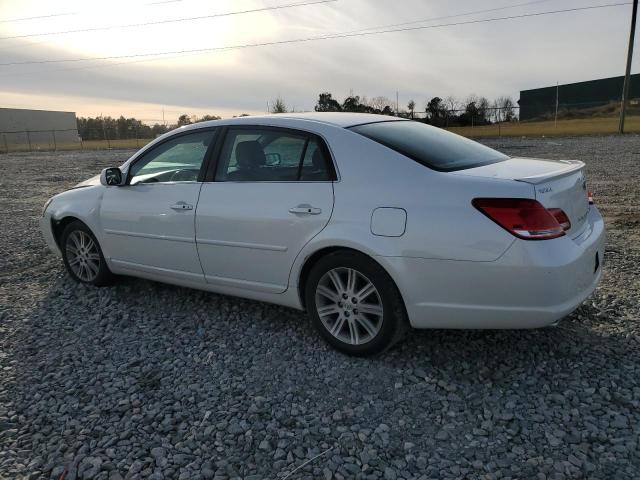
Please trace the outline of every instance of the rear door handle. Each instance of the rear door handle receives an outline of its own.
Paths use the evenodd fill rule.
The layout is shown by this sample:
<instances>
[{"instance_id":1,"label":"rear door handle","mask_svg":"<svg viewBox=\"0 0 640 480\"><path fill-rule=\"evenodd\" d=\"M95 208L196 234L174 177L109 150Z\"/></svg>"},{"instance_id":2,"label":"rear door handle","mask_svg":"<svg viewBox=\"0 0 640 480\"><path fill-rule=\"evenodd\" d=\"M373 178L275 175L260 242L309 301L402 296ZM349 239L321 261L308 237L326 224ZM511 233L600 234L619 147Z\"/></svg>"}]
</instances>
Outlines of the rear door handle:
<instances>
[{"instance_id":1,"label":"rear door handle","mask_svg":"<svg viewBox=\"0 0 640 480\"><path fill-rule=\"evenodd\" d=\"M181 201L182 202L178 202L170 207L171 209L176 210L193 210L193 205L189 204L185 202Z\"/></svg>"},{"instance_id":2,"label":"rear door handle","mask_svg":"<svg viewBox=\"0 0 640 480\"><path fill-rule=\"evenodd\" d=\"M304 204L306 205L301 205L289 209L289 212L293 214L314 215L318 215L323 211L319 208L314 207Z\"/></svg>"}]
</instances>

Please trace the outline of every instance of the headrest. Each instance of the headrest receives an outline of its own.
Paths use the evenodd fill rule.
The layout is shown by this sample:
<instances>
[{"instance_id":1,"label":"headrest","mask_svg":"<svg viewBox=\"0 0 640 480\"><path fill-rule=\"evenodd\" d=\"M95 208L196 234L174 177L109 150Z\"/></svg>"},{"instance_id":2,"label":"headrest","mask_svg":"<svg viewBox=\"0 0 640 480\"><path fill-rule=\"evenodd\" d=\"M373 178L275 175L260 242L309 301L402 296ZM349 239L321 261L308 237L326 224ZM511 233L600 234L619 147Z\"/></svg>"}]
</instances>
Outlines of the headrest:
<instances>
[{"instance_id":1,"label":"headrest","mask_svg":"<svg viewBox=\"0 0 640 480\"><path fill-rule=\"evenodd\" d=\"M266 158L262 147L258 141L252 140L238 143L236 146L236 160L239 167L245 169L257 168L266 164Z\"/></svg>"}]
</instances>

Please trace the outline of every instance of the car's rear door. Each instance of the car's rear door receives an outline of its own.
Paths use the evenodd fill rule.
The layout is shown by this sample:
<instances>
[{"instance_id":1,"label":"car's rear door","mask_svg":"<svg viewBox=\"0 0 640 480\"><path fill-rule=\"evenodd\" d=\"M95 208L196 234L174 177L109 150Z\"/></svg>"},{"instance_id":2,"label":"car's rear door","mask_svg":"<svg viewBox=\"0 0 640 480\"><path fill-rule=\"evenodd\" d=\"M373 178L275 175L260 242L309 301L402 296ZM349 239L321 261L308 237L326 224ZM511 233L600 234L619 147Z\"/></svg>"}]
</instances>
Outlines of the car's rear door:
<instances>
[{"instance_id":1,"label":"car's rear door","mask_svg":"<svg viewBox=\"0 0 640 480\"><path fill-rule=\"evenodd\" d=\"M103 234L103 249L116 269L140 272L194 282L205 282L198 256L195 241L194 216L208 155L213 148L216 130L209 128L176 135L147 151L130 166L126 185L106 188L101 206L100 216Z\"/></svg>"},{"instance_id":2,"label":"car's rear door","mask_svg":"<svg viewBox=\"0 0 640 480\"><path fill-rule=\"evenodd\" d=\"M335 176L328 150L322 139L312 134L288 129L257 127L229 127L221 144L211 182L205 182L201 190L196 215L196 238L199 256L207 282L221 286L275 293L286 291L290 271L295 258L305 244L321 231L329 221L333 207L333 180Z\"/></svg>"}]
</instances>

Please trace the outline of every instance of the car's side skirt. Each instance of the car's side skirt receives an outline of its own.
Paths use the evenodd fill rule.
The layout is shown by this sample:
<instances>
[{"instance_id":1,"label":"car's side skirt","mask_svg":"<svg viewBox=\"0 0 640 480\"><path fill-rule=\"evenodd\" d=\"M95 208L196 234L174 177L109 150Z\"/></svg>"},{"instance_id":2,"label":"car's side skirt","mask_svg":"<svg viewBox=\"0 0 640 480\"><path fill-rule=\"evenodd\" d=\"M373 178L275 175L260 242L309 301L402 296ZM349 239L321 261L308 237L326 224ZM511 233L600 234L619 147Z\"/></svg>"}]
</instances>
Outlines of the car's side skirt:
<instances>
[{"instance_id":1,"label":"car's side skirt","mask_svg":"<svg viewBox=\"0 0 640 480\"><path fill-rule=\"evenodd\" d=\"M296 288L289 288L280 294L267 291L263 291L227 284L205 282L203 276L187 272L168 272L152 267L147 267L111 259L109 263L112 271L117 274L137 277L168 284L201 290L210 292L266 302L302 310L302 306ZM184 273L188 275L180 275Z\"/></svg>"}]
</instances>

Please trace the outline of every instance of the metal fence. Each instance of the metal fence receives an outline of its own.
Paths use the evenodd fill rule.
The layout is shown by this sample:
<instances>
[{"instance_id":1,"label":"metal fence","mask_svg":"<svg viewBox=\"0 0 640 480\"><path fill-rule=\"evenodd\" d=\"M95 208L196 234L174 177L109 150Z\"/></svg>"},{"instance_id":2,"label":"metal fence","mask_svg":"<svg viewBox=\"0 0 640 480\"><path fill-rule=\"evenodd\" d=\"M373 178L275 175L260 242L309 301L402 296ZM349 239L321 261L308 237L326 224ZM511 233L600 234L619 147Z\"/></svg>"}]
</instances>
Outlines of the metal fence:
<instances>
[{"instance_id":1,"label":"metal fence","mask_svg":"<svg viewBox=\"0 0 640 480\"><path fill-rule=\"evenodd\" d=\"M56 150L64 145L69 145L79 142L79 137L76 129L67 129L63 130L32 130L10 131L0 132L0 148L3 152L18 151L30 151L42 149L47 150Z\"/></svg>"},{"instance_id":2,"label":"metal fence","mask_svg":"<svg viewBox=\"0 0 640 480\"><path fill-rule=\"evenodd\" d=\"M125 135L120 134L114 129L104 129L85 131L85 139L80 135L77 129L61 129L56 130L34 130L0 131L0 153L70 150L84 150L139 148L149 142L153 138L144 138L135 131Z\"/></svg>"}]
</instances>

